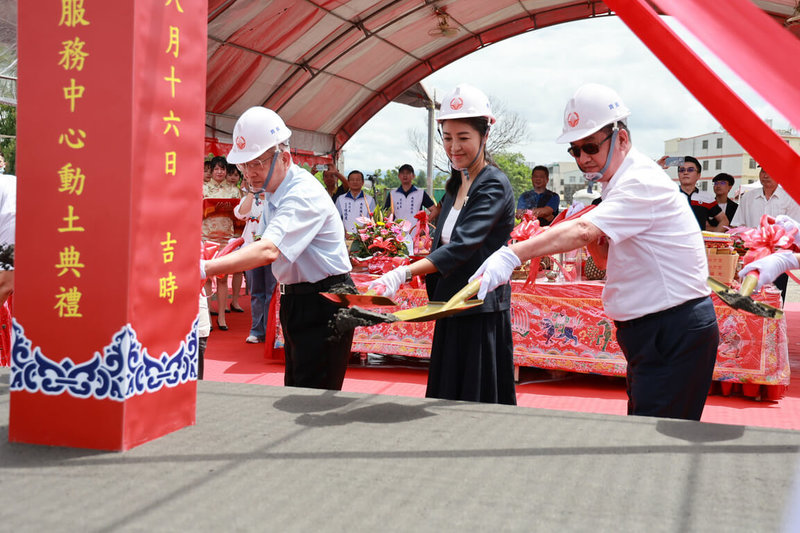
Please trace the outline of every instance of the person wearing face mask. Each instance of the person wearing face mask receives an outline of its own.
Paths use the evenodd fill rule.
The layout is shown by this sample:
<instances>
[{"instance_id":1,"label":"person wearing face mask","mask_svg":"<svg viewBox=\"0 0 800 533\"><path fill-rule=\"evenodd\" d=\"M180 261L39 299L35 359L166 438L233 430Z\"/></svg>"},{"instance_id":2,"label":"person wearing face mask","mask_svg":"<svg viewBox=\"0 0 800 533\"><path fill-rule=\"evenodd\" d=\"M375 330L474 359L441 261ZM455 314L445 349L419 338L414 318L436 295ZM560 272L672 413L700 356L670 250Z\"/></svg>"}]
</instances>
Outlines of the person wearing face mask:
<instances>
[{"instance_id":1,"label":"person wearing face mask","mask_svg":"<svg viewBox=\"0 0 800 533\"><path fill-rule=\"evenodd\" d=\"M565 108L563 132L556 142L570 144L568 151L589 181L602 184L602 202L583 216L557 225L529 239L498 250L478 269L473 277L482 276L479 296L498 287L504 288L514 268L527 259L564 252L587 246L596 263L607 270L607 280L602 297L605 312L615 322L617 341L627 360L628 414L699 420L709 391L719 340L719 330L707 282L708 269L703 239L684 195L659 165L633 147L627 123L630 112L614 89L597 84L586 84L577 90Z\"/></svg>"},{"instance_id":2,"label":"person wearing face mask","mask_svg":"<svg viewBox=\"0 0 800 533\"><path fill-rule=\"evenodd\" d=\"M276 112L259 106L246 110L235 123L233 134L234 143L227 159L238 166L254 189L264 191L260 220L254 234L261 237L247 246L224 256L201 262L200 271L203 277L272 265L272 273L280 284L280 321L285 343L285 385L322 389L341 390L351 352L353 330L338 336L332 324L339 306L319 294L335 288L356 288L350 276L351 265L344 239L344 228L341 217L324 188L314 176L293 162L288 145L292 132Z\"/></svg>"},{"instance_id":3,"label":"person wearing face mask","mask_svg":"<svg viewBox=\"0 0 800 533\"><path fill-rule=\"evenodd\" d=\"M424 275L430 301L446 301L466 285L470 274L492 253L509 240L514 224L514 196L508 177L493 164L486 150L486 143L495 120L487 97L480 90L462 83L444 96L437 120L439 124L445 151L451 163L452 173L446 184L430 255L410 265L399 267L371 283L369 288L389 296L393 295L402 283L410 281L414 275ZM507 283L487 296L482 305L436 321L430 356L430 365L426 397L509 404L516 404L510 310L511 286Z\"/></svg>"}]
</instances>

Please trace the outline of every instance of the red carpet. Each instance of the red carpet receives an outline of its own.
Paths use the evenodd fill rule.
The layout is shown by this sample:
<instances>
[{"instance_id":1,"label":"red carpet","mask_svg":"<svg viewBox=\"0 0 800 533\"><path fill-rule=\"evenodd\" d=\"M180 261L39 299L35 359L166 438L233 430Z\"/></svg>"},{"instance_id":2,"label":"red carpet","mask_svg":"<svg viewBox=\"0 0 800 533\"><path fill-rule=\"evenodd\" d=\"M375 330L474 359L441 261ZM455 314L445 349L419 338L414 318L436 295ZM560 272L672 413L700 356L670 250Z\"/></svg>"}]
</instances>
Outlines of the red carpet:
<instances>
[{"instance_id":1,"label":"red carpet","mask_svg":"<svg viewBox=\"0 0 800 533\"><path fill-rule=\"evenodd\" d=\"M571 411L624 415L627 411L624 379L600 376L553 372L522 367L517 388L517 399L519 406ZM717 393L709 396L702 420L706 422L800 430L800 303L787 303L786 310L789 338L789 355L792 372L792 381L784 397L778 401L756 400L742 396L736 386L729 397ZM221 331L215 327L209 338L205 358L205 380L283 386L283 365L279 362L265 361L264 356L264 344L245 344L250 325L249 296L241 295L239 302L246 312L225 314L229 331ZM371 357L368 365L362 367L358 359L354 359L347 372L343 390L351 392L417 397L424 397L427 375L425 367L418 362L392 358L374 365Z\"/></svg>"}]
</instances>

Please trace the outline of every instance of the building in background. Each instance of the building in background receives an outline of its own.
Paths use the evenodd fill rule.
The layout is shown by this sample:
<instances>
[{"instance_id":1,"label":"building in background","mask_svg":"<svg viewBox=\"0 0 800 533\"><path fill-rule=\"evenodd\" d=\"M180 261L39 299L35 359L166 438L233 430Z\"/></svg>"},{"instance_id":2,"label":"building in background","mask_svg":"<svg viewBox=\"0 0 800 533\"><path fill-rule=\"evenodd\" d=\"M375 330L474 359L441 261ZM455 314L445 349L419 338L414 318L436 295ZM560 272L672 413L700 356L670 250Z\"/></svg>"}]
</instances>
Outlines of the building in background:
<instances>
[{"instance_id":1,"label":"building in background","mask_svg":"<svg viewBox=\"0 0 800 533\"><path fill-rule=\"evenodd\" d=\"M725 172L733 176L735 181L732 191L737 191L740 185L758 182L758 164L729 133L723 131L707 133L687 138L676 138L665 141L665 148L664 155L671 156L680 156L691 155L698 159L702 166L701 178L696 185L700 191L713 191L711 181L715 175ZM800 154L800 138L794 130L787 130L775 129L777 133L796 151ZM677 167L670 167L667 172L673 180L677 181ZM771 119L766 122L771 125Z\"/></svg>"},{"instance_id":2,"label":"building in background","mask_svg":"<svg viewBox=\"0 0 800 533\"><path fill-rule=\"evenodd\" d=\"M552 163L547 165L550 175L550 179L548 188L560 195L562 208L572 204L574 194L578 191L585 191L587 188L587 183L577 165L574 161ZM600 196L600 186L595 186L590 198L596 198ZM581 195L580 201L586 203L587 195Z\"/></svg>"}]
</instances>

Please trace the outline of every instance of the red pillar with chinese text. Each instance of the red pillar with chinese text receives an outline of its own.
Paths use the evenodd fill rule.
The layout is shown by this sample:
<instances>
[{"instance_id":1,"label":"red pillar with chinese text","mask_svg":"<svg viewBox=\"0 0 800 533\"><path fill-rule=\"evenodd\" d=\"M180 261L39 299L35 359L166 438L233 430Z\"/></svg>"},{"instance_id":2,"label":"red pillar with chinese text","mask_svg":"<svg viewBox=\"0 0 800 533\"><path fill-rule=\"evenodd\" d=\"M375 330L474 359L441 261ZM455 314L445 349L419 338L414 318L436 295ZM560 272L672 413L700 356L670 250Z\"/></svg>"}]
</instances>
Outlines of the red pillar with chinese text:
<instances>
[{"instance_id":1,"label":"red pillar with chinese text","mask_svg":"<svg viewBox=\"0 0 800 533\"><path fill-rule=\"evenodd\" d=\"M18 188L15 312L13 331L9 440L19 442L113 450L124 450L195 423L197 343L199 232L204 123L207 3L201 0L46 0L19 3Z\"/></svg>"}]
</instances>

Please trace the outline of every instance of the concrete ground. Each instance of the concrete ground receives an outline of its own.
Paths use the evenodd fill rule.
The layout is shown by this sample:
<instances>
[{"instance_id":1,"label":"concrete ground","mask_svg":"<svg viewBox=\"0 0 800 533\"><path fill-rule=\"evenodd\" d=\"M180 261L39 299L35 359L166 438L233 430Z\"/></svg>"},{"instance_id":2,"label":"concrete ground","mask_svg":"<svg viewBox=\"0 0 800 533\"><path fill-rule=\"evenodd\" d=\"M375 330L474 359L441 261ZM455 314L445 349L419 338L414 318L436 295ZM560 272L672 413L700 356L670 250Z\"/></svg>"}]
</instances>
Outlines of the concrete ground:
<instances>
[{"instance_id":1,"label":"concrete ground","mask_svg":"<svg viewBox=\"0 0 800 533\"><path fill-rule=\"evenodd\" d=\"M4 531L588 531L594 532L779 531L789 502L798 500L791 492L800 453L800 432L644 418L573 413L458 402L210 382L198 382L198 423L124 453L115 453L8 443L8 369L0 371L0 486L4 495L0 519Z\"/></svg>"}]
</instances>

